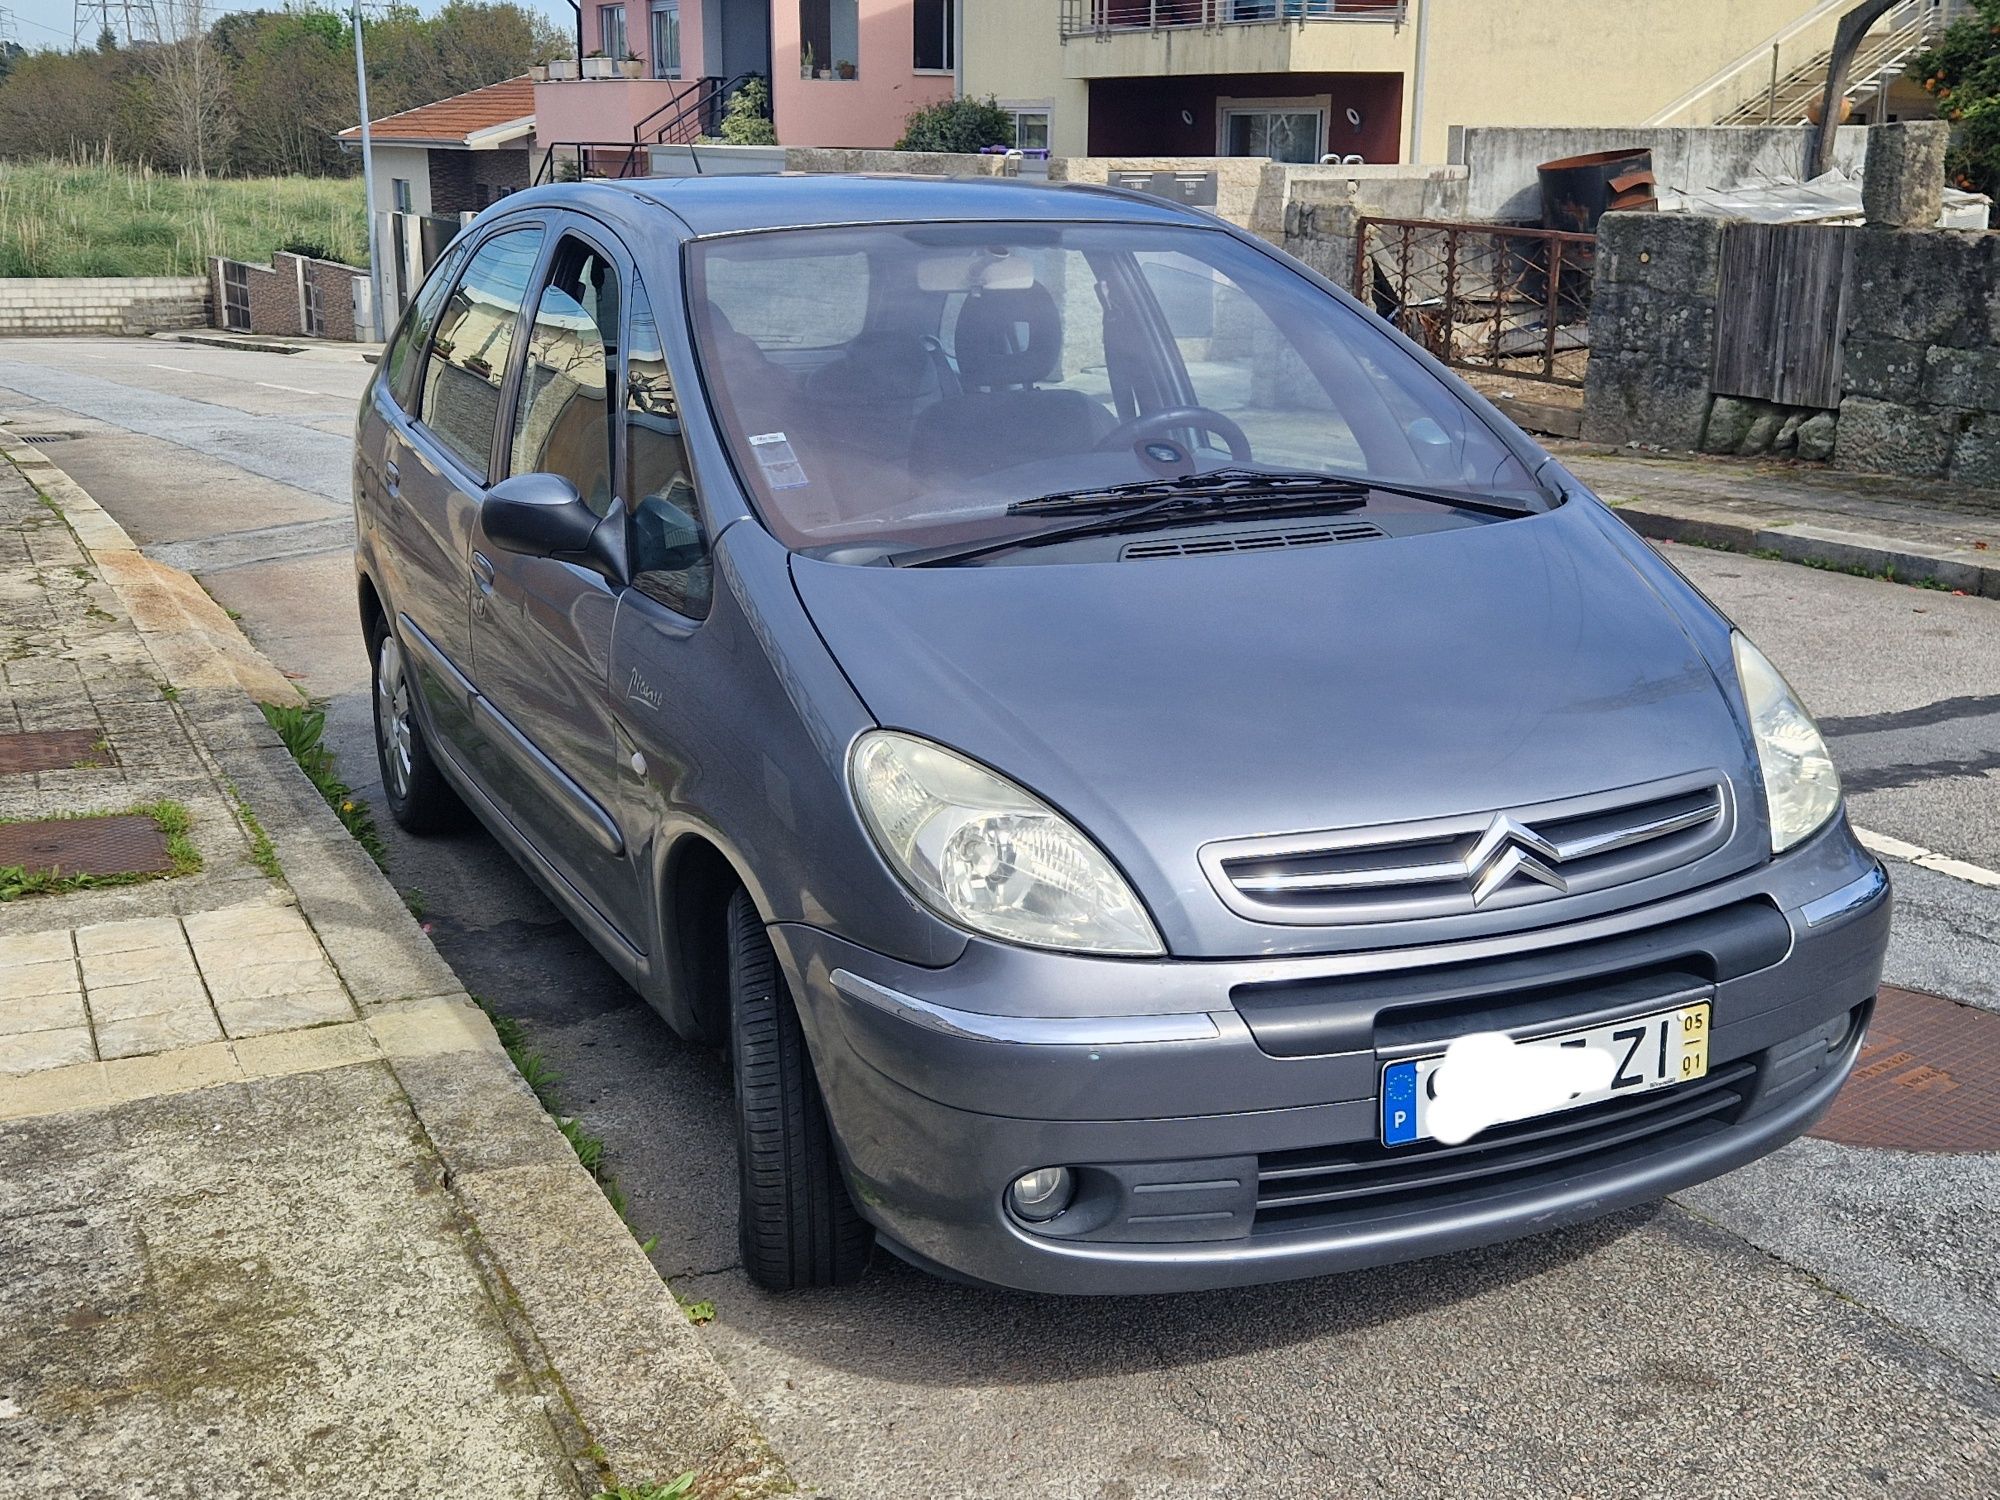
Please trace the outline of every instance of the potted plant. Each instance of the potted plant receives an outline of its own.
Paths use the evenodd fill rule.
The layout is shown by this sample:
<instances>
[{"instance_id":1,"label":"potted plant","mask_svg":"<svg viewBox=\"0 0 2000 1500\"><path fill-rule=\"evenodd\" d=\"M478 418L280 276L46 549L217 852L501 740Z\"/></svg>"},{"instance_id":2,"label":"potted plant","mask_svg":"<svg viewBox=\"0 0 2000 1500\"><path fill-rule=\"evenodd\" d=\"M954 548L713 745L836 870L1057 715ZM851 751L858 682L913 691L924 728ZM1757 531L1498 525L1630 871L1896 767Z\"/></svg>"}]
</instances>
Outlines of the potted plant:
<instances>
[{"instance_id":1,"label":"potted plant","mask_svg":"<svg viewBox=\"0 0 2000 1500\"><path fill-rule=\"evenodd\" d=\"M641 60L638 54L628 48L623 57L619 59L619 72L625 79L637 79L641 77Z\"/></svg>"},{"instance_id":2,"label":"potted plant","mask_svg":"<svg viewBox=\"0 0 2000 1500\"><path fill-rule=\"evenodd\" d=\"M800 75L802 79L811 79L816 76L814 48L809 41L802 46L801 55Z\"/></svg>"},{"instance_id":3,"label":"potted plant","mask_svg":"<svg viewBox=\"0 0 2000 1500\"><path fill-rule=\"evenodd\" d=\"M842 59L835 61L834 70L839 79L852 80L857 77L857 66L853 61Z\"/></svg>"},{"instance_id":4,"label":"potted plant","mask_svg":"<svg viewBox=\"0 0 2000 1500\"><path fill-rule=\"evenodd\" d=\"M548 63L548 76L553 81L565 81L578 79L579 73L579 60L572 57L552 58Z\"/></svg>"},{"instance_id":5,"label":"potted plant","mask_svg":"<svg viewBox=\"0 0 2000 1500\"><path fill-rule=\"evenodd\" d=\"M583 60L583 77L587 79L607 79L616 75L616 62L599 49L591 51Z\"/></svg>"},{"instance_id":6,"label":"potted plant","mask_svg":"<svg viewBox=\"0 0 2000 1500\"><path fill-rule=\"evenodd\" d=\"M543 82L548 81L551 75L550 62L545 59L536 59L529 65L529 75L534 82Z\"/></svg>"}]
</instances>

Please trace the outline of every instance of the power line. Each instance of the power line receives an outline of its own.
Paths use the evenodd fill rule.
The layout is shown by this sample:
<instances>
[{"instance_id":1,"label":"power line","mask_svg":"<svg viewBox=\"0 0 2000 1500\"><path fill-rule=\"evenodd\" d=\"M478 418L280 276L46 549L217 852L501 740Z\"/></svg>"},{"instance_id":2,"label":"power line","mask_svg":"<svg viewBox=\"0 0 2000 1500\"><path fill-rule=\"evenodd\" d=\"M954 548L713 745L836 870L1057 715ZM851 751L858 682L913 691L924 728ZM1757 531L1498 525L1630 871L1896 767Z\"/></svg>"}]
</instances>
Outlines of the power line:
<instances>
[{"instance_id":1,"label":"power line","mask_svg":"<svg viewBox=\"0 0 2000 1500\"><path fill-rule=\"evenodd\" d=\"M150 0L75 0L71 41L73 49L80 49L88 43L93 44L108 29L122 47L152 38L154 19Z\"/></svg>"}]
</instances>

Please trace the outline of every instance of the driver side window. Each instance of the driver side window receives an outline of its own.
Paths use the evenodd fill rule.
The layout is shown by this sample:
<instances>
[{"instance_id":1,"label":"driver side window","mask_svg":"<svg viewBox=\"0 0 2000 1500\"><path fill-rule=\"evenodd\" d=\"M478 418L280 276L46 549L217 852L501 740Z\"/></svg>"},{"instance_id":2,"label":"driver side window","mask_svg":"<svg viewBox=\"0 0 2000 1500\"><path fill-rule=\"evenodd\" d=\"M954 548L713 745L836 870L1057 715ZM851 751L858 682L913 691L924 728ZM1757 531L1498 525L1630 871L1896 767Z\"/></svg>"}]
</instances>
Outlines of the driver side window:
<instances>
[{"instance_id":1,"label":"driver side window","mask_svg":"<svg viewBox=\"0 0 2000 1500\"><path fill-rule=\"evenodd\" d=\"M607 397L611 361L615 354L619 316L617 271L602 253L577 238L565 237L559 244L529 333L514 422L510 469L511 473L554 473L570 480L592 512L601 517L610 511L613 493L613 454Z\"/></svg>"},{"instance_id":2,"label":"driver side window","mask_svg":"<svg viewBox=\"0 0 2000 1500\"><path fill-rule=\"evenodd\" d=\"M626 351L624 430L627 459L627 489L632 500L634 588L678 613L695 619L707 616L712 596L712 576L708 544L688 469L679 408L658 328L644 285L634 281L631 296L629 342Z\"/></svg>"}]
</instances>

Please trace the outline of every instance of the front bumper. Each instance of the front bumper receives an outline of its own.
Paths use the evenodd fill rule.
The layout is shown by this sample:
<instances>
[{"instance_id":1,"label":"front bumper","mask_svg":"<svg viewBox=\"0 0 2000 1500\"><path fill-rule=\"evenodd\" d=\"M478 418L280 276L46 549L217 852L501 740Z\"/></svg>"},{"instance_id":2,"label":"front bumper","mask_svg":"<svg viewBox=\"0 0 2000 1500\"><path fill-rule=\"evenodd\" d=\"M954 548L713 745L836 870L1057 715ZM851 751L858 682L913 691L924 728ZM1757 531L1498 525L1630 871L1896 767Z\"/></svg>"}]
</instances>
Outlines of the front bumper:
<instances>
[{"instance_id":1,"label":"front bumper","mask_svg":"<svg viewBox=\"0 0 2000 1500\"><path fill-rule=\"evenodd\" d=\"M1541 1231L1656 1198L1764 1155L1805 1131L1831 1103L1860 1048L1886 945L1891 900L1880 869L1840 824L1782 860L1707 890L1601 921L1415 952L1236 962L1096 960L977 944L942 971L907 967L812 928L781 925L772 934L794 987L858 1206L901 1254L980 1281L1052 1293L1140 1293L1252 1284L1410 1259ZM1696 998L1712 1002L1709 1076L1702 1081L1487 1131L1460 1148L1379 1146L1378 1075L1383 1061L1437 1051L1451 1035L1494 1028L1525 1037L1658 1010ZM1074 1207L1048 1226L1021 1225L1003 1209L1005 1186L1023 1171L1069 1165L1081 1184Z\"/></svg>"}]
</instances>

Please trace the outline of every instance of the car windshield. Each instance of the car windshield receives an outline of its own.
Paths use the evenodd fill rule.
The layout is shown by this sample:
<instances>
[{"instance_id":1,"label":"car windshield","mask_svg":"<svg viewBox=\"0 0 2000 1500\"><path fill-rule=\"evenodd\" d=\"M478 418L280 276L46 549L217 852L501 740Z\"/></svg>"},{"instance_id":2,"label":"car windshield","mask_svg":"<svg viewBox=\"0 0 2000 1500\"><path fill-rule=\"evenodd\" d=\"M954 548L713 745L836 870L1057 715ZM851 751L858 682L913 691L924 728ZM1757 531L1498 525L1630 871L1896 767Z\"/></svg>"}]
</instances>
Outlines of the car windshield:
<instances>
[{"instance_id":1,"label":"car windshield","mask_svg":"<svg viewBox=\"0 0 2000 1500\"><path fill-rule=\"evenodd\" d=\"M1480 417L1375 323L1279 262L1217 229L1152 224L992 223L873 225L722 236L690 246L691 309L703 372L725 439L765 524L792 549L930 548L1034 532L1053 518L1008 513L1008 506L1039 496L1252 467L1374 479L1437 493L1514 498L1531 510L1549 503L1524 466ZM1384 495L1391 508L1424 502Z\"/></svg>"}]
</instances>

